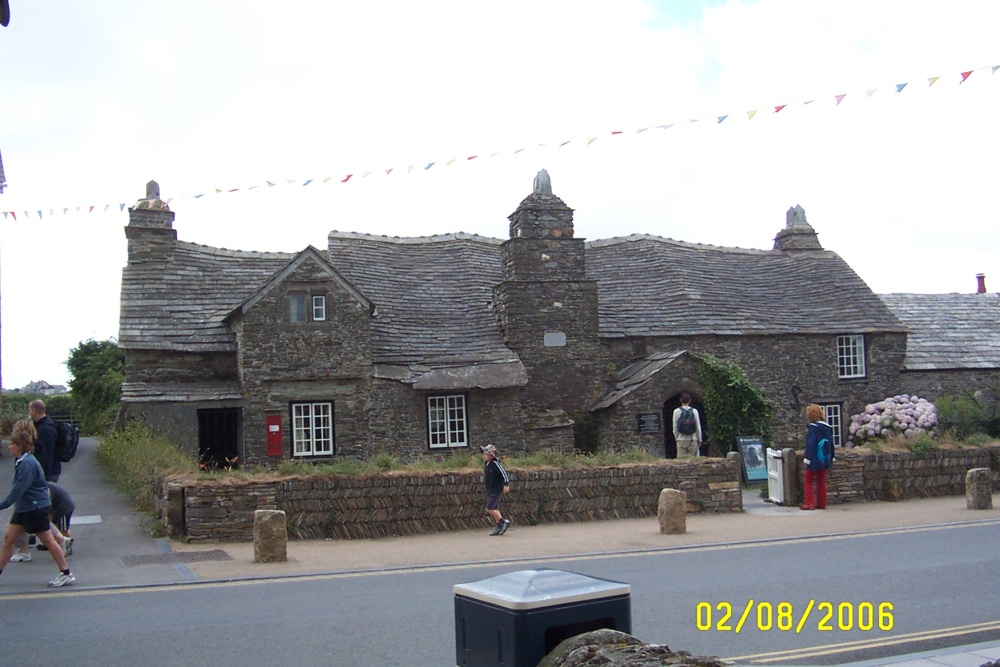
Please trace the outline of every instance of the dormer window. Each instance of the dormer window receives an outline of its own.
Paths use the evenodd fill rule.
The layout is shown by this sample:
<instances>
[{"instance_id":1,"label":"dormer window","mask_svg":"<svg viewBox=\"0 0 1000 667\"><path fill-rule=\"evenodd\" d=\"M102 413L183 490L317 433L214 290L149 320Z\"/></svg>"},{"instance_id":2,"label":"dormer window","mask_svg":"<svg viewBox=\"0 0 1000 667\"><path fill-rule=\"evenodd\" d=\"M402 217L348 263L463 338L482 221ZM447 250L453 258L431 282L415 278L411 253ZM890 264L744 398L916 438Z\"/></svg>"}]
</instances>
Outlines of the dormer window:
<instances>
[{"instance_id":1,"label":"dormer window","mask_svg":"<svg viewBox=\"0 0 1000 667\"><path fill-rule=\"evenodd\" d=\"M288 296L289 314L289 321L295 323L302 323L312 321L325 321L327 317L326 308L326 299L324 295L292 294Z\"/></svg>"},{"instance_id":2,"label":"dormer window","mask_svg":"<svg viewBox=\"0 0 1000 667\"><path fill-rule=\"evenodd\" d=\"M326 321L326 300L324 295L314 295L312 298L312 317L313 321Z\"/></svg>"},{"instance_id":3,"label":"dormer window","mask_svg":"<svg viewBox=\"0 0 1000 667\"><path fill-rule=\"evenodd\" d=\"M289 307L289 321L295 323L307 321L306 308L306 299L305 295L299 294L293 294L288 297Z\"/></svg>"}]
</instances>

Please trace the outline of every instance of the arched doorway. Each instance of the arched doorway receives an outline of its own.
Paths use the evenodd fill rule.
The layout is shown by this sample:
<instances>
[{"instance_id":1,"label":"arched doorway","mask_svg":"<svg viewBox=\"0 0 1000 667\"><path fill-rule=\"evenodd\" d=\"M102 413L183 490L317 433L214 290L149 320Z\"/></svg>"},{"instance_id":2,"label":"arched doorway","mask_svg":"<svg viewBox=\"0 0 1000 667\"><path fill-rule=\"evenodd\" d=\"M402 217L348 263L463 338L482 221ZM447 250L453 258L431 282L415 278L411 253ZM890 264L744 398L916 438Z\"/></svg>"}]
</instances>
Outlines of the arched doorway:
<instances>
[{"instance_id":1,"label":"arched doorway","mask_svg":"<svg viewBox=\"0 0 1000 667\"><path fill-rule=\"evenodd\" d=\"M677 393L666 400L664 404L662 422L665 426L664 431L664 452L665 458L677 458L677 445L674 436L673 411L680 406L680 397L681 393ZM702 431L703 439L700 455L704 456L707 452L707 443L708 433L704 405L700 397L691 391L687 391L692 397L690 405L697 410Z\"/></svg>"}]
</instances>

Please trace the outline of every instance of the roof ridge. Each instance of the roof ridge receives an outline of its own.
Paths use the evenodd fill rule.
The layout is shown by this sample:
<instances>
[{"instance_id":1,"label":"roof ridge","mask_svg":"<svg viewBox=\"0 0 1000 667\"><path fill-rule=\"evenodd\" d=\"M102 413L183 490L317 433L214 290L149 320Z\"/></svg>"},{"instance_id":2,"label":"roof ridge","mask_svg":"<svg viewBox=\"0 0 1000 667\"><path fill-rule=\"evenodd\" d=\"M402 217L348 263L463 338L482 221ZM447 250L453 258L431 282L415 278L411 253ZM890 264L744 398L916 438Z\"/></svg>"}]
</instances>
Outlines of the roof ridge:
<instances>
[{"instance_id":1,"label":"roof ridge","mask_svg":"<svg viewBox=\"0 0 1000 667\"><path fill-rule=\"evenodd\" d=\"M744 248L684 241L656 235L641 233L590 241L585 244L587 248L596 247L605 247L643 240L674 245L684 247L710 249L731 252L757 254L770 254L775 252L774 250L751 248Z\"/></svg>"},{"instance_id":2,"label":"roof ridge","mask_svg":"<svg viewBox=\"0 0 1000 667\"><path fill-rule=\"evenodd\" d=\"M178 240L175 247L192 251L221 256L238 257L254 257L268 259L290 259L296 256L299 252L265 251L253 251L222 248Z\"/></svg>"},{"instance_id":3,"label":"roof ridge","mask_svg":"<svg viewBox=\"0 0 1000 667\"><path fill-rule=\"evenodd\" d=\"M407 237L380 235L356 232L343 232L336 230L331 230L328 235L328 240L337 239L350 239L403 244L437 243L458 240L467 240L495 245L503 244L504 240L472 233L457 232L425 236Z\"/></svg>"}]
</instances>

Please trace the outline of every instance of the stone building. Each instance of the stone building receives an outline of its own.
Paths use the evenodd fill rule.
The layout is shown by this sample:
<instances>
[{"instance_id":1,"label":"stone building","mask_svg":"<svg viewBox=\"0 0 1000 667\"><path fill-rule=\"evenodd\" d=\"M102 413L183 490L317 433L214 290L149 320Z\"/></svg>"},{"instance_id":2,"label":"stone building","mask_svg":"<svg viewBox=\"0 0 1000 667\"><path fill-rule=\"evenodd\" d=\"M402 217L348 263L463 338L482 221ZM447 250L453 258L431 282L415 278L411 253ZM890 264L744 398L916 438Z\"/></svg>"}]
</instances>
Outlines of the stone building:
<instances>
[{"instance_id":1,"label":"stone building","mask_svg":"<svg viewBox=\"0 0 1000 667\"><path fill-rule=\"evenodd\" d=\"M572 209L552 193L548 175L541 171L531 192L510 216L510 238L500 240L462 233L419 238L392 238L331 231L325 252L309 246L298 254L233 251L177 241L171 213L153 182L130 212L127 265L123 272L119 344L126 350L122 416L143 418L210 463L265 464L289 458L312 460L389 452L406 458L494 444L504 453L573 449L573 422L591 414L603 448L640 446L665 457L676 453L668 418L684 390L693 393L695 407L703 407L693 352L735 360L777 407L773 431L777 444L796 442L801 436L804 406L811 400L825 405L840 438L840 421L869 403L902 390L907 328L838 255L822 248L801 207L791 208L771 250L748 250L687 243L649 235L588 242L574 236ZM704 432L712 434L711 415L701 409Z\"/></svg>"},{"instance_id":2,"label":"stone building","mask_svg":"<svg viewBox=\"0 0 1000 667\"><path fill-rule=\"evenodd\" d=\"M977 391L990 389L1000 396L1000 294L986 292L985 275L979 274L977 293L959 294L887 294L880 297L908 329L907 348L902 370L902 385L910 392L933 401L944 395L960 395L965 390Z\"/></svg>"}]
</instances>

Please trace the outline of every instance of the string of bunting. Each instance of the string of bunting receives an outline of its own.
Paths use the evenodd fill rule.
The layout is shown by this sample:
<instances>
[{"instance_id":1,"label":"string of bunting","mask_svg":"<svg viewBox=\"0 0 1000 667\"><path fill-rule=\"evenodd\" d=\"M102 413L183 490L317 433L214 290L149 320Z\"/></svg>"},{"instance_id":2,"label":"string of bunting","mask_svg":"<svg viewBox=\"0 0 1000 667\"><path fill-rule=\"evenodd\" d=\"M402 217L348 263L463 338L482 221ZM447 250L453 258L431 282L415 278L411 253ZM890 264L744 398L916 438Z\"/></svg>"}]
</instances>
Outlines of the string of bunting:
<instances>
[{"instance_id":1,"label":"string of bunting","mask_svg":"<svg viewBox=\"0 0 1000 667\"><path fill-rule=\"evenodd\" d=\"M165 200L168 204L175 200L188 198L196 200L211 194L233 193L287 185L298 185L305 187L315 184L339 183L344 184L374 175L388 176L394 173L410 173L416 169L427 171L436 168L446 167L458 162L469 162L484 157L493 157L503 154L517 154L530 149L520 148L515 150L495 152L487 155L474 154L463 158L452 158L441 161L429 161L422 165L410 165L404 168L392 168L313 179L297 180L291 179L270 181L245 187L219 188L193 195L183 195ZM730 118L732 114L725 114L624 131L613 131L576 140L567 140L556 143L542 143L530 148L555 147L561 148L570 144L590 145L601 137L643 133L649 130L665 130L681 125L709 121L719 125ZM17 221L20 213L26 221L36 215L40 219L56 216L61 210L53 207L20 211L2 211L3 219ZM92 213L96 210L106 212L114 206L123 212L127 203L116 204L88 205L61 208L62 214ZM819 98L790 104L782 104L749 110L745 112L748 121L752 121L760 112L776 114L791 106L798 105L806 106L817 102ZM907 83L863 90L864 97L871 98L876 92L885 91L900 94L911 84ZM1000 65L977 68L960 72L957 84L964 84L974 73L988 70L992 76L999 69ZM835 106L839 106L848 95L856 95L860 93L842 93L831 96ZM925 79L927 86L933 86L945 76L933 76Z\"/></svg>"}]
</instances>

